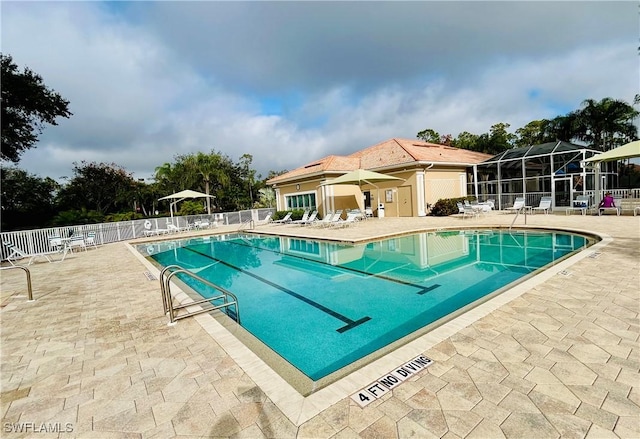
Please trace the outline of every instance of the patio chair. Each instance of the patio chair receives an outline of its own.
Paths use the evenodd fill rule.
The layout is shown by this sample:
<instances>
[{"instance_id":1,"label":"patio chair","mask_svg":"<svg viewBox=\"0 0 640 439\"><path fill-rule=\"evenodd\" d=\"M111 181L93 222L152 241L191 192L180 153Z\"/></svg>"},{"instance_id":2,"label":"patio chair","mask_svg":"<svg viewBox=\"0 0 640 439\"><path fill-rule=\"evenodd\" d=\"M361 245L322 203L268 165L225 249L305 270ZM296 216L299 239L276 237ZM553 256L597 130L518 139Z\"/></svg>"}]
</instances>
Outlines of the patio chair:
<instances>
[{"instance_id":1,"label":"patio chair","mask_svg":"<svg viewBox=\"0 0 640 439\"><path fill-rule=\"evenodd\" d=\"M300 220L298 221L294 221L293 223L301 225L307 225L311 224L315 222L317 218L318 212L317 210L314 210L308 217L305 221Z\"/></svg>"},{"instance_id":2,"label":"patio chair","mask_svg":"<svg viewBox=\"0 0 640 439\"><path fill-rule=\"evenodd\" d=\"M477 211L469 204L467 207L464 203L459 202L457 204L456 202L458 209L458 214L462 215L462 218L469 217L474 217L478 215L478 211Z\"/></svg>"},{"instance_id":3,"label":"patio chair","mask_svg":"<svg viewBox=\"0 0 640 439\"><path fill-rule=\"evenodd\" d=\"M503 209L507 212L518 212L526 208L525 204L525 200L523 197L520 197L516 198L513 204L513 206Z\"/></svg>"},{"instance_id":4,"label":"patio chair","mask_svg":"<svg viewBox=\"0 0 640 439\"><path fill-rule=\"evenodd\" d=\"M298 224L306 222L308 220L310 213L310 211L306 209L305 208L302 218L298 220L294 220L289 222L291 224Z\"/></svg>"},{"instance_id":5,"label":"patio chair","mask_svg":"<svg viewBox=\"0 0 640 439\"><path fill-rule=\"evenodd\" d=\"M565 212L566 214L570 214L575 210L579 210L582 215L586 215L588 210L590 209L590 197L587 195L578 195L573 202L572 206L567 208Z\"/></svg>"},{"instance_id":6,"label":"patio chair","mask_svg":"<svg viewBox=\"0 0 640 439\"><path fill-rule=\"evenodd\" d=\"M73 235L69 240L68 244L68 248L72 253L74 249L75 248L82 249L85 251L87 250L87 246L84 237L81 235Z\"/></svg>"},{"instance_id":7,"label":"patio chair","mask_svg":"<svg viewBox=\"0 0 640 439\"><path fill-rule=\"evenodd\" d=\"M287 214L282 219L278 220L271 221L271 224L275 224L276 225L289 223L291 220L292 212L287 212Z\"/></svg>"},{"instance_id":8,"label":"patio chair","mask_svg":"<svg viewBox=\"0 0 640 439\"><path fill-rule=\"evenodd\" d=\"M96 232L92 231L89 232L88 231L85 239L85 242L87 246L92 246L95 248L97 248L96 236Z\"/></svg>"},{"instance_id":9,"label":"patio chair","mask_svg":"<svg viewBox=\"0 0 640 439\"><path fill-rule=\"evenodd\" d=\"M8 252L6 258L12 266L16 266L15 262L25 259L28 259L27 265L31 265L37 257L41 257L45 259L49 262L53 262L49 256L55 254L59 252L59 250L44 252L29 253L24 251L13 244L7 241L3 241L3 245Z\"/></svg>"},{"instance_id":10,"label":"patio chair","mask_svg":"<svg viewBox=\"0 0 640 439\"><path fill-rule=\"evenodd\" d=\"M322 227L330 225L332 222L337 221L341 218L342 210L339 210L334 213L329 212L320 220L316 220L312 225L312 226L317 227Z\"/></svg>"},{"instance_id":11,"label":"patio chair","mask_svg":"<svg viewBox=\"0 0 640 439\"><path fill-rule=\"evenodd\" d=\"M621 208L622 200L621 198L614 198L614 206L608 207L598 207L598 215L600 216L604 213L612 211L616 213L617 216L620 216L621 212Z\"/></svg>"},{"instance_id":12,"label":"patio chair","mask_svg":"<svg viewBox=\"0 0 640 439\"><path fill-rule=\"evenodd\" d=\"M332 221L329 225L330 227L337 228L348 227L358 222L361 216L361 212L357 211L353 211L348 213L346 219L342 220L340 216L336 217L339 219L336 221Z\"/></svg>"},{"instance_id":13,"label":"patio chair","mask_svg":"<svg viewBox=\"0 0 640 439\"><path fill-rule=\"evenodd\" d=\"M541 211L545 213L546 214L548 214L551 207L551 203L552 201L551 197L542 197L538 206L532 208L532 213L534 213L537 211Z\"/></svg>"},{"instance_id":14,"label":"patio chair","mask_svg":"<svg viewBox=\"0 0 640 439\"><path fill-rule=\"evenodd\" d=\"M167 229L168 233L179 233L185 230L181 227L175 225L171 223L168 223L167 225Z\"/></svg>"},{"instance_id":15,"label":"patio chair","mask_svg":"<svg viewBox=\"0 0 640 439\"><path fill-rule=\"evenodd\" d=\"M147 236L151 236L165 234L169 233L168 229L160 229L156 228L155 231L152 227L151 221L147 220L146 220L144 224L145 232L144 230L144 235Z\"/></svg>"},{"instance_id":16,"label":"patio chair","mask_svg":"<svg viewBox=\"0 0 640 439\"><path fill-rule=\"evenodd\" d=\"M268 212L263 220L258 220L256 223L256 225L264 225L269 224L272 220L273 213L272 212Z\"/></svg>"}]
</instances>

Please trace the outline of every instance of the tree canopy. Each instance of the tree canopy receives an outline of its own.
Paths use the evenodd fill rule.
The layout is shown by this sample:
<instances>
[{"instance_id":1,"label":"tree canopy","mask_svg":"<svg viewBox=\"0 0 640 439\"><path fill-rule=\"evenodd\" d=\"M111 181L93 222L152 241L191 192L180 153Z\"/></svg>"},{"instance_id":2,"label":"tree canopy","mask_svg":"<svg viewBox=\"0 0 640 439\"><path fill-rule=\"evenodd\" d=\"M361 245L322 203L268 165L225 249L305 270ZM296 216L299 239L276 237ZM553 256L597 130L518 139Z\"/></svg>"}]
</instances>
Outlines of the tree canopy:
<instances>
[{"instance_id":1,"label":"tree canopy","mask_svg":"<svg viewBox=\"0 0 640 439\"><path fill-rule=\"evenodd\" d=\"M38 139L38 135L43 132L44 124L57 125L56 118L61 117L69 118L72 114L68 109L69 102L62 98L59 94L45 86L41 76L27 68L21 72L13 61L11 56L0 54L1 72L0 82L2 86L1 95L1 159L15 163L19 162L21 154L28 149L34 147Z\"/></svg>"},{"instance_id":2,"label":"tree canopy","mask_svg":"<svg viewBox=\"0 0 640 439\"><path fill-rule=\"evenodd\" d=\"M516 130L514 134L506 132L510 125L506 123L497 123L490 128L490 132L478 135L467 132L460 133L455 139L450 134L442 135L432 128L425 129L417 133L417 137L428 142L438 143L490 154L497 154L507 149L544 143L559 140L570 142L582 142L594 149L606 151L622 145L638 138L638 132L634 122L640 114L633 106L623 101L606 97L599 101L592 99L584 100L580 109L549 119L535 120ZM638 103L639 99L635 98L634 103Z\"/></svg>"}]
</instances>

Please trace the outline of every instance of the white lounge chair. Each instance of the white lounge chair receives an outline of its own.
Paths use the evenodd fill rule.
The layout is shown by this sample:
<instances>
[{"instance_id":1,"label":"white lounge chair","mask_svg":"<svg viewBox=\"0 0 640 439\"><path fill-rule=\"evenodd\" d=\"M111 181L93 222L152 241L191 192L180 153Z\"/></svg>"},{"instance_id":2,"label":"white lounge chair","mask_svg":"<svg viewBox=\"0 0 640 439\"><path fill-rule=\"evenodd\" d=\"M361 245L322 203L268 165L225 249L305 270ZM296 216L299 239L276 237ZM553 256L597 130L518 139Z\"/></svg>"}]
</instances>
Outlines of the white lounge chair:
<instances>
[{"instance_id":1,"label":"white lounge chair","mask_svg":"<svg viewBox=\"0 0 640 439\"><path fill-rule=\"evenodd\" d=\"M552 200L551 197L542 197L538 206L532 208L532 213L534 213L537 211L541 211L545 213L543 214L548 214L551 207Z\"/></svg>"},{"instance_id":2,"label":"white lounge chair","mask_svg":"<svg viewBox=\"0 0 640 439\"><path fill-rule=\"evenodd\" d=\"M620 198L614 198L614 206L608 207L598 207L598 215L600 216L604 213L611 211L614 211L619 217L621 213L621 209L622 199Z\"/></svg>"},{"instance_id":3,"label":"white lounge chair","mask_svg":"<svg viewBox=\"0 0 640 439\"><path fill-rule=\"evenodd\" d=\"M344 211L340 210L339 210L334 213L330 212L326 214L324 218L320 220L316 220L312 225L316 227L322 227L329 226L334 222L336 222L340 220L342 212Z\"/></svg>"},{"instance_id":4,"label":"white lounge chair","mask_svg":"<svg viewBox=\"0 0 640 439\"><path fill-rule=\"evenodd\" d=\"M272 212L268 212L263 220L258 220L256 223L256 225L264 225L269 224L272 220L273 213Z\"/></svg>"},{"instance_id":5,"label":"white lounge chair","mask_svg":"<svg viewBox=\"0 0 640 439\"><path fill-rule=\"evenodd\" d=\"M574 201L572 206L567 208L565 212L566 214L570 214L575 210L579 210L582 215L586 215L588 211L591 207L590 206L590 197L587 195L578 195Z\"/></svg>"},{"instance_id":6,"label":"white lounge chair","mask_svg":"<svg viewBox=\"0 0 640 439\"><path fill-rule=\"evenodd\" d=\"M516 198L512 206L504 209L507 212L518 212L526 208L525 203L525 199L520 197Z\"/></svg>"},{"instance_id":7,"label":"white lounge chair","mask_svg":"<svg viewBox=\"0 0 640 439\"><path fill-rule=\"evenodd\" d=\"M285 224L290 222L291 220L292 212L287 212L287 214L282 219L278 220L271 221L271 224L277 224L275 225L281 224Z\"/></svg>"},{"instance_id":8,"label":"white lounge chair","mask_svg":"<svg viewBox=\"0 0 640 439\"><path fill-rule=\"evenodd\" d=\"M354 212L349 212L345 220L342 220L339 215L337 221L332 221L329 226L335 228L349 227L359 221L362 212L356 211Z\"/></svg>"},{"instance_id":9,"label":"white lounge chair","mask_svg":"<svg viewBox=\"0 0 640 439\"><path fill-rule=\"evenodd\" d=\"M311 212L307 209L305 209L303 215L301 219L297 220L293 220L288 223L292 224L298 224L306 222L308 220L310 213Z\"/></svg>"},{"instance_id":10,"label":"white lounge chair","mask_svg":"<svg viewBox=\"0 0 640 439\"><path fill-rule=\"evenodd\" d=\"M8 252L6 258L12 266L16 266L15 262L28 258L27 265L31 265L36 258L40 257L45 259L49 262L53 262L50 256L54 254L59 253L59 250L45 252L29 253L24 251L13 244L7 241L3 241L3 245Z\"/></svg>"},{"instance_id":11,"label":"white lounge chair","mask_svg":"<svg viewBox=\"0 0 640 439\"><path fill-rule=\"evenodd\" d=\"M168 223L167 226L168 233L179 233L185 230L185 229L182 228L171 223Z\"/></svg>"},{"instance_id":12,"label":"white lounge chair","mask_svg":"<svg viewBox=\"0 0 640 439\"><path fill-rule=\"evenodd\" d=\"M152 227L151 221L147 220L146 220L144 224L145 232L144 230L144 235L147 236L151 236L165 234L169 233L168 229L160 229L156 228L155 231Z\"/></svg>"},{"instance_id":13,"label":"white lounge chair","mask_svg":"<svg viewBox=\"0 0 640 439\"><path fill-rule=\"evenodd\" d=\"M309 216L307 220L303 222L302 221L297 224L304 225L309 225L314 223L317 219L318 211L316 210L314 210Z\"/></svg>"}]
</instances>

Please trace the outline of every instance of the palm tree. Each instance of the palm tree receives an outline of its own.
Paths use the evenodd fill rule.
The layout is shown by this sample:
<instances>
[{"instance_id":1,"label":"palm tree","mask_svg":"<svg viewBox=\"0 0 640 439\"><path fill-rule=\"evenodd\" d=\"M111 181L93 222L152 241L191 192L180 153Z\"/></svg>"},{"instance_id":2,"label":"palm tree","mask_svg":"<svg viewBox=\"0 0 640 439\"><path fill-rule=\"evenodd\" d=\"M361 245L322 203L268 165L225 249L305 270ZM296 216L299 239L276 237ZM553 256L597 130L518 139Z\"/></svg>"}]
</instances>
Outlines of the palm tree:
<instances>
[{"instance_id":1,"label":"palm tree","mask_svg":"<svg viewBox=\"0 0 640 439\"><path fill-rule=\"evenodd\" d=\"M593 99L588 99L583 102L583 108L575 112L576 122L574 137L588 143L594 148L606 151L638 138L638 133L634 121L640 113L627 103L621 100L617 100L607 97L598 102Z\"/></svg>"},{"instance_id":2,"label":"palm tree","mask_svg":"<svg viewBox=\"0 0 640 439\"><path fill-rule=\"evenodd\" d=\"M200 152L195 155L190 155L183 157L183 162L192 178L198 175L199 183L204 183L204 190L207 195L211 195L211 190L212 184L218 183L219 186L224 187L228 186L231 177L223 170L225 169L221 164L221 156L215 153L207 154ZM211 197L206 197L207 209L207 213L211 215Z\"/></svg>"}]
</instances>

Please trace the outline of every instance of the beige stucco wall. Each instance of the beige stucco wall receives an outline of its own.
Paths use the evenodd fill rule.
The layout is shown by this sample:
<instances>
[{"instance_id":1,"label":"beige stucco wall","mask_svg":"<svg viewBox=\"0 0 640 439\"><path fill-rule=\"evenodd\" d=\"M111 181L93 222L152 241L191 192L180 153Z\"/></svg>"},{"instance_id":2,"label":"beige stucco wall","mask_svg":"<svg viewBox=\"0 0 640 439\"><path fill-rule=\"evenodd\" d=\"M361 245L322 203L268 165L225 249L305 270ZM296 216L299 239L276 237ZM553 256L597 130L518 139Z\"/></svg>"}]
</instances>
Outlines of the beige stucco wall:
<instances>
[{"instance_id":1,"label":"beige stucco wall","mask_svg":"<svg viewBox=\"0 0 640 439\"><path fill-rule=\"evenodd\" d=\"M317 207L322 218L328 211L359 209L364 210L363 192L369 191L371 196L371 207L377 216L378 201L384 205L386 217L409 216L417 216L424 212L426 204L432 204L442 198L450 198L466 196L466 169L462 167L458 168L435 168L427 169L421 167L397 172L387 172L402 180L375 183L375 185L363 184L360 189L357 185L322 185L328 178L317 176L307 181L302 180L277 186L278 210L286 210L285 195L300 195L315 192ZM420 193L424 194L421 207ZM419 188L419 181L423 181L423 187ZM417 178L418 174L422 174L423 178ZM390 189L390 199L386 196Z\"/></svg>"}]
</instances>

